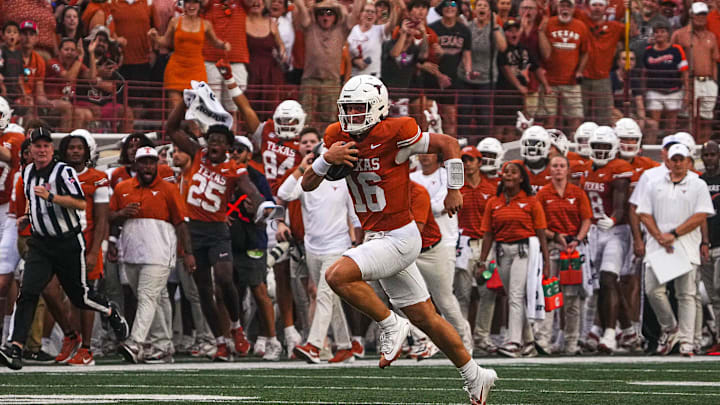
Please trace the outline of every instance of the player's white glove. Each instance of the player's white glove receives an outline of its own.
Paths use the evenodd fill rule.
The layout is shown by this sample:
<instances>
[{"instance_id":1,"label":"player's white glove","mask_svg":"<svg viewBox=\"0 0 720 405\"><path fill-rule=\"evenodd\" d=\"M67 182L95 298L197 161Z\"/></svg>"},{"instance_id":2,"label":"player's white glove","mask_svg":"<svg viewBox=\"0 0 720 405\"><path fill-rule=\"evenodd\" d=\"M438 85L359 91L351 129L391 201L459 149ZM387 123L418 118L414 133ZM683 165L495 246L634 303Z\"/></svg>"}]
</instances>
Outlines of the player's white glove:
<instances>
[{"instance_id":1,"label":"player's white glove","mask_svg":"<svg viewBox=\"0 0 720 405\"><path fill-rule=\"evenodd\" d=\"M516 127L521 133L523 132L534 124L534 119L532 118L527 118L521 111L517 111L517 114Z\"/></svg>"},{"instance_id":2,"label":"player's white glove","mask_svg":"<svg viewBox=\"0 0 720 405\"><path fill-rule=\"evenodd\" d=\"M604 214L603 218L600 218L597 223L597 226L601 229L605 231L606 231L612 228L615 224L615 220L612 218L605 215Z\"/></svg>"},{"instance_id":3,"label":"player's white glove","mask_svg":"<svg viewBox=\"0 0 720 405\"><path fill-rule=\"evenodd\" d=\"M424 110L423 112L425 116L428 123L428 132L439 133L443 133L442 126L442 119L438 111L437 102L433 101L431 106L430 106L429 110Z\"/></svg>"}]
</instances>

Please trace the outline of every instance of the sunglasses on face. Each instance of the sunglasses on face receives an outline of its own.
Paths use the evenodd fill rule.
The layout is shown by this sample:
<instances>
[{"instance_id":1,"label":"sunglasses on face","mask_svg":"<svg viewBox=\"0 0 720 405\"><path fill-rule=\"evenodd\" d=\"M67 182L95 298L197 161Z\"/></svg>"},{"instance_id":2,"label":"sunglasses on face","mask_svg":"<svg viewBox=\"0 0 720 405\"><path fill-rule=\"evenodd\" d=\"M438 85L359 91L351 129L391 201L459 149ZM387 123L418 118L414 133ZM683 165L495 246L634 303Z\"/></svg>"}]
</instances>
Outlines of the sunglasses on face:
<instances>
[{"instance_id":1,"label":"sunglasses on face","mask_svg":"<svg viewBox=\"0 0 720 405\"><path fill-rule=\"evenodd\" d=\"M456 1L446 1L445 3L444 1L443 7L457 7L457 5Z\"/></svg>"},{"instance_id":2,"label":"sunglasses on face","mask_svg":"<svg viewBox=\"0 0 720 405\"><path fill-rule=\"evenodd\" d=\"M335 15L335 11L331 9L323 9L316 11L315 15L318 16L333 16Z\"/></svg>"}]
</instances>

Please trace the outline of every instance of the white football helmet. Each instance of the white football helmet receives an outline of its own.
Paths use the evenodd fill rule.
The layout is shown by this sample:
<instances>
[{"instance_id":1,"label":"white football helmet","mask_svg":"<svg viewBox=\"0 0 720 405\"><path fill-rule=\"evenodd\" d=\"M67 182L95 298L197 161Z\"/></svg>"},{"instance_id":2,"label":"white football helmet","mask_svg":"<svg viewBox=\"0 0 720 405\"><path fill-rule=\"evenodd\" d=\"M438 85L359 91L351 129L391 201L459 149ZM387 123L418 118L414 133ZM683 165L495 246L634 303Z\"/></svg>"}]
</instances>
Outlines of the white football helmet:
<instances>
[{"instance_id":1,"label":"white football helmet","mask_svg":"<svg viewBox=\"0 0 720 405\"><path fill-rule=\"evenodd\" d=\"M577 153L584 157L590 157L591 152L588 146L588 141L590 137L598 126L596 123L587 121L581 124L576 130L574 136L574 141L577 145Z\"/></svg>"},{"instance_id":2,"label":"white football helmet","mask_svg":"<svg viewBox=\"0 0 720 405\"><path fill-rule=\"evenodd\" d=\"M566 156L569 149L569 142L565 134L561 130L557 129L548 129L547 131L551 138L551 144L557 148L560 153L564 156Z\"/></svg>"},{"instance_id":3,"label":"white football helmet","mask_svg":"<svg viewBox=\"0 0 720 405\"><path fill-rule=\"evenodd\" d=\"M477 148L482 154L480 171L485 172L500 171L504 156L504 150L499 140L492 137L486 137L478 143Z\"/></svg>"},{"instance_id":4,"label":"white football helmet","mask_svg":"<svg viewBox=\"0 0 720 405\"><path fill-rule=\"evenodd\" d=\"M7 101L2 97L0 97L0 131L5 130L10 123L13 111Z\"/></svg>"},{"instance_id":5,"label":"white football helmet","mask_svg":"<svg viewBox=\"0 0 720 405\"><path fill-rule=\"evenodd\" d=\"M278 105L275 110L273 115L274 131L280 139L288 140L295 139L300 133L304 126L306 118L306 114L299 102L292 100L285 100Z\"/></svg>"},{"instance_id":6,"label":"white football helmet","mask_svg":"<svg viewBox=\"0 0 720 405\"><path fill-rule=\"evenodd\" d=\"M681 131L674 134L675 139L680 143L688 147L691 153L691 157L696 158L696 143L694 137L690 133Z\"/></svg>"},{"instance_id":7,"label":"white football helmet","mask_svg":"<svg viewBox=\"0 0 720 405\"><path fill-rule=\"evenodd\" d=\"M99 157L99 153L97 150L97 144L93 137L88 130L84 129L74 129L68 136L75 137L79 137L83 138L86 142L89 148L90 156L90 162L95 163Z\"/></svg>"},{"instance_id":8,"label":"white football helmet","mask_svg":"<svg viewBox=\"0 0 720 405\"><path fill-rule=\"evenodd\" d=\"M370 75L359 75L351 78L343 87L337 102L339 111L339 119L342 130L352 135L359 135L368 130L388 116L389 109L388 92L386 87L380 79ZM364 105L365 111L360 113L351 113L346 109L350 105ZM359 118L361 118L360 122L354 122Z\"/></svg>"},{"instance_id":9,"label":"white football helmet","mask_svg":"<svg viewBox=\"0 0 720 405\"><path fill-rule=\"evenodd\" d=\"M622 118L615 123L615 132L619 139L620 145L619 153L621 157L629 159L635 157L639 152L641 148L642 136L642 132L638 124L632 118Z\"/></svg>"},{"instance_id":10,"label":"white football helmet","mask_svg":"<svg viewBox=\"0 0 720 405\"><path fill-rule=\"evenodd\" d=\"M599 126L589 138L588 145L591 151L590 158L597 166L604 166L609 162L615 158L619 148L619 140L613 128L606 126Z\"/></svg>"},{"instance_id":11,"label":"white football helmet","mask_svg":"<svg viewBox=\"0 0 720 405\"><path fill-rule=\"evenodd\" d=\"M542 126L534 125L524 131L520 140L521 144L520 153L523 159L530 162L535 162L548 157L551 144L551 138L547 131Z\"/></svg>"}]
</instances>

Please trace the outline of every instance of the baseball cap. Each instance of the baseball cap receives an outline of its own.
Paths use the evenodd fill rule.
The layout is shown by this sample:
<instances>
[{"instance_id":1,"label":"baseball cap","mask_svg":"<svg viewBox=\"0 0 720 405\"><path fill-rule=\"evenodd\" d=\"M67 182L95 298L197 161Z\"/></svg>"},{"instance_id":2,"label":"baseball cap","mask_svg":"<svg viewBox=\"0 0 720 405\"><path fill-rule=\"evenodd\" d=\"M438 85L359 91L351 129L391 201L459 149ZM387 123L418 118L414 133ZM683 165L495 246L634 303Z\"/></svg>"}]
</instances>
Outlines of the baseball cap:
<instances>
[{"instance_id":1,"label":"baseball cap","mask_svg":"<svg viewBox=\"0 0 720 405\"><path fill-rule=\"evenodd\" d=\"M705 14L709 13L709 9L706 3L702 2L694 2L691 7L691 12L696 15L699 14Z\"/></svg>"},{"instance_id":2,"label":"baseball cap","mask_svg":"<svg viewBox=\"0 0 720 405\"><path fill-rule=\"evenodd\" d=\"M605 0L590 0L589 4L591 5L600 3L601 4L606 6L607 5L607 1Z\"/></svg>"},{"instance_id":3,"label":"baseball cap","mask_svg":"<svg viewBox=\"0 0 720 405\"><path fill-rule=\"evenodd\" d=\"M668 157L671 158L676 155L680 155L684 157L689 157L690 155L689 149L685 145L678 143L671 146L668 152Z\"/></svg>"},{"instance_id":4,"label":"baseball cap","mask_svg":"<svg viewBox=\"0 0 720 405\"><path fill-rule=\"evenodd\" d=\"M669 136L665 136L662 140L662 146L665 150L675 144L679 143L679 142L675 137L674 135L667 135Z\"/></svg>"},{"instance_id":5,"label":"baseball cap","mask_svg":"<svg viewBox=\"0 0 720 405\"><path fill-rule=\"evenodd\" d=\"M658 18L652 25L653 30L661 29L670 30L670 25L666 18Z\"/></svg>"},{"instance_id":6,"label":"baseball cap","mask_svg":"<svg viewBox=\"0 0 720 405\"><path fill-rule=\"evenodd\" d=\"M39 29L37 25L34 21L30 20L25 20L20 24L19 29L20 31L27 30L31 30L35 32L37 34L39 34Z\"/></svg>"},{"instance_id":7,"label":"baseball cap","mask_svg":"<svg viewBox=\"0 0 720 405\"><path fill-rule=\"evenodd\" d=\"M240 144L244 146L250 153L254 153L254 148L251 141L246 137L244 136L235 136L235 142Z\"/></svg>"},{"instance_id":8,"label":"baseball cap","mask_svg":"<svg viewBox=\"0 0 720 405\"><path fill-rule=\"evenodd\" d=\"M481 152L474 146L467 146L462 149L461 154L463 156L470 156L476 158L481 158L482 156Z\"/></svg>"},{"instance_id":9,"label":"baseball cap","mask_svg":"<svg viewBox=\"0 0 720 405\"><path fill-rule=\"evenodd\" d=\"M510 17L503 25L503 30L508 30L512 28L519 28L520 26L519 21L515 19L511 18Z\"/></svg>"},{"instance_id":10,"label":"baseball cap","mask_svg":"<svg viewBox=\"0 0 720 405\"><path fill-rule=\"evenodd\" d=\"M40 127L33 129L30 135L31 144L32 143L34 143L39 140L45 140L49 142L52 142L52 137L51 133L47 128L43 127Z\"/></svg>"},{"instance_id":11,"label":"baseball cap","mask_svg":"<svg viewBox=\"0 0 720 405\"><path fill-rule=\"evenodd\" d=\"M95 39L97 35L101 34L105 35L108 41L112 41L111 39L111 35L110 31L106 26L102 25L97 25L91 30L89 34L85 39L89 41L93 41Z\"/></svg>"},{"instance_id":12,"label":"baseball cap","mask_svg":"<svg viewBox=\"0 0 720 405\"><path fill-rule=\"evenodd\" d=\"M575 6L575 0L561 0L557 3L565 2L569 3L573 6Z\"/></svg>"},{"instance_id":13,"label":"baseball cap","mask_svg":"<svg viewBox=\"0 0 720 405\"><path fill-rule=\"evenodd\" d=\"M157 151L154 148L145 146L147 147L142 147L138 149L136 153L135 158L137 160L144 157L151 157L157 159L159 158Z\"/></svg>"}]
</instances>

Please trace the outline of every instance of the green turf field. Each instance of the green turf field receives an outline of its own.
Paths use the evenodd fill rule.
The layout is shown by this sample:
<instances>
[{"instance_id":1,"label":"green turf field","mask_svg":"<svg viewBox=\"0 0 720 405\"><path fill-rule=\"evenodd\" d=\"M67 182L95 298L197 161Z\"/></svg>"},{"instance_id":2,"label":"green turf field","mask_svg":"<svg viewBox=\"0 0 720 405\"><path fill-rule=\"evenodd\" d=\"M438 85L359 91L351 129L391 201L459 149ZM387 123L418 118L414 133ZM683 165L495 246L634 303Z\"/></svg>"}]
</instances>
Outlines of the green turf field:
<instances>
[{"instance_id":1,"label":"green turf field","mask_svg":"<svg viewBox=\"0 0 720 405\"><path fill-rule=\"evenodd\" d=\"M453 404L468 403L458 373L446 360L431 360L421 363L403 360L384 371L374 367L376 360L365 360L348 367L308 366L298 362L263 363L256 360L222 364L192 362L179 358L175 365L154 365L126 366L115 360L98 362L96 367L79 369L66 366L25 367L21 373L0 370L0 404L99 404L110 403L133 404L207 404L211 403L304 404ZM490 404L720 404L720 362L706 357L693 359L675 358L611 358L533 359L524 362L494 359L484 360L497 370L500 379L490 397Z\"/></svg>"}]
</instances>

